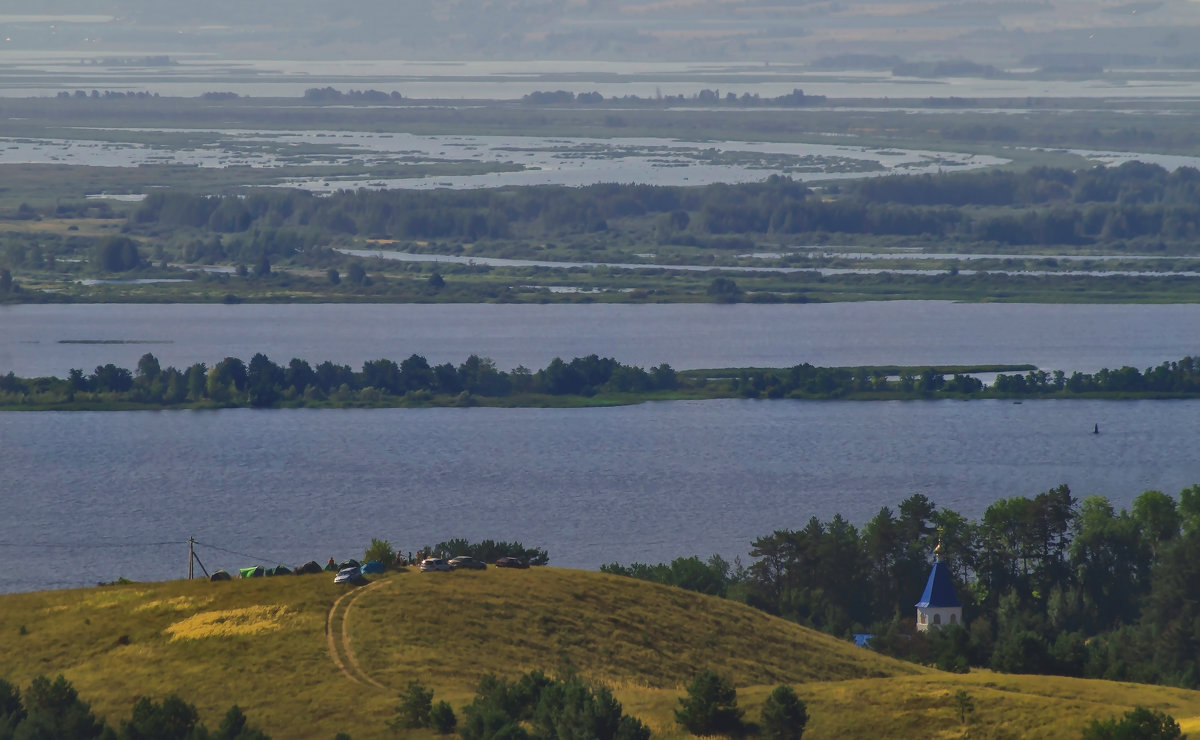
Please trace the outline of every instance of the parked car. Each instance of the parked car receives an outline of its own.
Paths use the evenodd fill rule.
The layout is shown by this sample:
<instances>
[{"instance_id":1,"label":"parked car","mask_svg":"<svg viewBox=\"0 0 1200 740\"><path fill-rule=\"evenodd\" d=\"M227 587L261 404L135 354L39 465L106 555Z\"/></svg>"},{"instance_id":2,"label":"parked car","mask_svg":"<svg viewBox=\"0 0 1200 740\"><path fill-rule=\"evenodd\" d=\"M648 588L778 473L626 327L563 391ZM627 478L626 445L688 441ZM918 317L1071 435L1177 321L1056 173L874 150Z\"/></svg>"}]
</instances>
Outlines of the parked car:
<instances>
[{"instance_id":1,"label":"parked car","mask_svg":"<svg viewBox=\"0 0 1200 740\"><path fill-rule=\"evenodd\" d=\"M357 583L363 580L361 569L357 565L340 569L335 576L334 581L335 584L346 583Z\"/></svg>"},{"instance_id":2,"label":"parked car","mask_svg":"<svg viewBox=\"0 0 1200 740\"><path fill-rule=\"evenodd\" d=\"M462 555L451 559L449 563L452 569L466 569L483 570L487 567L486 563L471 556Z\"/></svg>"},{"instance_id":3,"label":"parked car","mask_svg":"<svg viewBox=\"0 0 1200 740\"><path fill-rule=\"evenodd\" d=\"M519 559L514 557L509 557L505 556L498 559L495 563L496 567L513 568L528 568L527 564Z\"/></svg>"},{"instance_id":4,"label":"parked car","mask_svg":"<svg viewBox=\"0 0 1200 740\"><path fill-rule=\"evenodd\" d=\"M425 558L420 564L419 568L421 572L449 571L452 569L450 564L446 559L440 558Z\"/></svg>"}]
</instances>

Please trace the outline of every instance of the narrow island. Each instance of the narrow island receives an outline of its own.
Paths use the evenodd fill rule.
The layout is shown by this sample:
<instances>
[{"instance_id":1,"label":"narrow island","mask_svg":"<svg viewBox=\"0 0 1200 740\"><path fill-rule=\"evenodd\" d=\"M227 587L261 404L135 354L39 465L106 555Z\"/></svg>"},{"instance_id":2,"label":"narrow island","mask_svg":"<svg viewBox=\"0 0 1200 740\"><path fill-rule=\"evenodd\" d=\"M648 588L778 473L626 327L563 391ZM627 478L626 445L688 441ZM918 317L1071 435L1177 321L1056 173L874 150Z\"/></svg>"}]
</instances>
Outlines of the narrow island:
<instances>
[{"instance_id":1,"label":"narrow island","mask_svg":"<svg viewBox=\"0 0 1200 740\"><path fill-rule=\"evenodd\" d=\"M398 363L389 359L367 360L359 371L327 360L314 366L298 357L281 366L259 352L247 362L229 356L212 366L200 362L183 369L164 367L152 353L144 354L133 370L106 363L89 374L72 368L66 377L21 378L10 372L0 377L0 410L138 410L143 409L468 407L599 407L657 401L735 398L811 400L898 400L1000 398L1082 398L1131 399L1200 397L1200 359L1188 357L1141 371L1131 366L1091 373L1041 370L1031 365L818 367L806 363L786 368L736 368L677 370L664 363L648 370L592 354L567 361L557 358L536 372L522 366L504 372L490 359L472 355L460 364L431 364L417 353ZM975 375L995 373L990 386Z\"/></svg>"}]
</instances>

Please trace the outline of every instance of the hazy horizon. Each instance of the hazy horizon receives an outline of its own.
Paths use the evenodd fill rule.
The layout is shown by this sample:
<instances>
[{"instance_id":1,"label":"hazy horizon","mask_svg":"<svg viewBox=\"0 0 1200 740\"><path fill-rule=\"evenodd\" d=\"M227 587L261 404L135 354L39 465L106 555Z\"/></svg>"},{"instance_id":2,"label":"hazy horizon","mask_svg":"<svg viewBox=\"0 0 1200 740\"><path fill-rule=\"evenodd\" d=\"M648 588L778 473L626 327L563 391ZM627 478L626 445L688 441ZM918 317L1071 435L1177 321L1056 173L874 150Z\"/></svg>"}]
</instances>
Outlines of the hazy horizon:
<instances>
[{"instance_id":1,"label":"hazy horizon","mask_svg":"<svg viewBox=\"0 0 1200 740\"><path fill-rule=\"evenodd\" d=\"M421 0L360 0L351 6L309 0L268 0L252 4L220 0L205 3L153 2L146 0L44 0L33 13L25 2L0 0L0 36L7 51L102 58L123 55L203 55L226 59L318 59L695 61L765 63L832 63L845 68L887 67L896 63L964 59L1000 67L1066 65L1200 67L1200 4L1191 0L1151 0L1143 2L1095 2L1091 0L929 0L922 2L867 0L858 3L798 2L785 6L756 0L448 0L434 5Z\"/></svg>"}]
</instances>

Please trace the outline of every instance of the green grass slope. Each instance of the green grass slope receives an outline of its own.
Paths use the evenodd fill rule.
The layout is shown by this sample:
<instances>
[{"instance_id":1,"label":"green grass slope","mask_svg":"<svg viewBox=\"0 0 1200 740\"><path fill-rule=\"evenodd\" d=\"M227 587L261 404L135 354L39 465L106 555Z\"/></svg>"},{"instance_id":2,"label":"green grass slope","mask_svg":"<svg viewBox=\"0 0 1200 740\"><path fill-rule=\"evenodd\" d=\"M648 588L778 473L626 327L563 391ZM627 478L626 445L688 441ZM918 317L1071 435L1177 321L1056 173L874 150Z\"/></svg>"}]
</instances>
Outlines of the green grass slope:
<instances>
[{"instance_id":1,"label":"green grass slope","mask_svg":"<svg viewBox=\"0 0 1200 740\"><path fill-rule=\"evenodd\" d=\"M642 718L660 737L682 737L671 718L684 686L698 670L709 667L732 678L752 719L773 686L788 682L810 704L810 737L889 736L901 731L951 737L963 734L950 696L960 688L970 691L977 709L970 719L972 736L1075 736L1086 721L1142 703L1200 723L1200 693L1093 681L973 673L967 676L945 674L892 660L725 600L599 573L542 568L516 572L491 568L484 572L392 573L358 589L335 586L328 574L215 583L182 581L0 596L0 675L24 688L33 676L64 674L98 713L115 722L127 716L136 698L177 693L199 708L211 728L232 703L241 706L253 723L277 738L329 738L343 730L357 739L393 736L384 723L393 715L397 694L410 680L419 679L458 709L469 700L480 677L488 672L511 678L537 668L553 674L571 670L611 686L630 712Z\"/></svg>"}]
</instances>

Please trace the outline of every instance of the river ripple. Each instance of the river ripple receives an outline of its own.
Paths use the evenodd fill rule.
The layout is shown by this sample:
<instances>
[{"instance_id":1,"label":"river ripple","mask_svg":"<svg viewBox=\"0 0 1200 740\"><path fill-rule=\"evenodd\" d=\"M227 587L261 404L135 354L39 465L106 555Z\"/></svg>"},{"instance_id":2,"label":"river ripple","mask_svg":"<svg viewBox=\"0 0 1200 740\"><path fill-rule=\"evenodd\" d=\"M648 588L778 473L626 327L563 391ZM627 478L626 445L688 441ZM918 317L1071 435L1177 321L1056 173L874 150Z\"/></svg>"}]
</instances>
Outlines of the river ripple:
<instances>
[{"instance_id":1,"label":"river ripple","mask_svg":"<svg viewBox=\"0 0 1200 740\"><path fill-rule=\"evenodd\" d=\"M594 353L644 367L666 362L679 369L742 366L789 366L804 362L825 366L1030 363L1047 370L1089 371L1130 365L1140 369L1200 352L1200 305L957 304L938 300L818 304L488 305L474 304L136 305L124 304L0 305L0 373L12 371L21 376L65 375L72 367L89 371L108 362L133 369L142 353L151 352L166 365L212 364L229 355L247 360L258 351L283 364L295 356L317 363L326 359L359 367L366 360L424 355L433 363L459 363L472 353L492 358L501 369L544 367L556 356L568 359Z\"/></svg>"},{"instance_id":2,"label":"river ripple","mask_svg":"<svg viewBox=\"0 0 1200 740\"><path fill-rule=\"evenodd\" d=\"M856 526L915 492L974 519L998 496L1032 495L1064 482L1079 496L1105 494L1121 507L1146 488L1177 492L1200 479L1200 460L1193 451L1200 401L1032 401L818 402L720 400L653 404L607 409L437 409L0 413L0 466L5 472L0 550L9 566L0 572L0 592L79 586L122 576L139 580L179 578L186 574L188 536L196 536L201 561L210 569L360 556L373 536L410 551L452 537L517 540L548 549L554 565L591 568L613 561L659 562L683 555L745 557L754 537L842 512Z\"/></svg>"}]
</instances>

